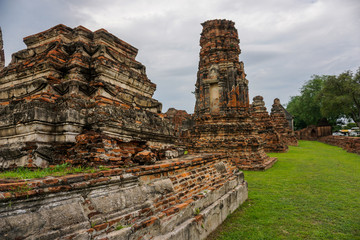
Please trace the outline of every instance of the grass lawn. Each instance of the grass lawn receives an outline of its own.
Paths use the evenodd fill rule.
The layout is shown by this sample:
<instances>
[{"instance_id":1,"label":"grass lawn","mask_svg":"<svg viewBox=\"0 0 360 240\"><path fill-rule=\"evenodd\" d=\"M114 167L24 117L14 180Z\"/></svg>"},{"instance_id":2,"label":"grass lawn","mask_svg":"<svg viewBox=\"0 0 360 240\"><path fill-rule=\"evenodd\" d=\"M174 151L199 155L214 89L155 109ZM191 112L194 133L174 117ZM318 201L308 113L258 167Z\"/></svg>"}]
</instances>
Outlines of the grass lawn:
<instances>
[{"instance_id":1,"label":"grass lawn","mask_svg":"<svg viewBox=\"0 0 360 240\"><path fill-rule=\"evenodd\" d=\"M21 167L17 168L17 169L0 172L0 179L25 179L42 178L48 176L63 176L68 174L79 173L92 173L103 170L107 170L110 169L103 166L96 167L73 167L69 164L65 163L64 164L58 165L55 166L50 168L38 169L32 170L27 168Z\"/></svg>"},{"instance_id":2,"label":"grass lawn","mask_svg":"<svg viewBox=\"0 0 360 240\"><path fill-rule=\"evenodd\" d=\"M328 239L360 239L360 155L348 153L340 148L313 141L299 141L299 147L291 147L287 153L270 153L271 157L278 157L278 162L269 170L261 172L244 171L249 188L249 199L231 215L225 221L214 233L209 236L208 240L221 239Z\"/></svg>"}]
</instances>

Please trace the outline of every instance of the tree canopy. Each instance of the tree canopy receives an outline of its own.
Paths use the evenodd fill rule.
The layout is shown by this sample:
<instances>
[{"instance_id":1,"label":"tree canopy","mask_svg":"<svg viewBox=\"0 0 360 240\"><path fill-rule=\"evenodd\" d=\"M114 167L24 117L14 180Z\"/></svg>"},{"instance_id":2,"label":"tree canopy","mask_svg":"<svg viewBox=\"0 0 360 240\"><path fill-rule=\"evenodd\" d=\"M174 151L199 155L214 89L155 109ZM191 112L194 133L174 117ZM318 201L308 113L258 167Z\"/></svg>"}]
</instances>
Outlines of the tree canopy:
<instances>
[{"instance_id":1,"label":"tree canopy","mask_svg":"<svg viewBox=\"0 0 360 240\"><path fill-rule=\"evenodd\" d=\"M300 96L293 96L287 105L287 109L294 117L294 124L296 129L300 129L310 125L316 125L322 119L326 118L329 123L334 126L339 118L346 118L354 121L360 127L360 67L354 75L351 71L346 71L337 76L331 75L315 75L301 87Z\"/></svg>"},{"instance_id":2,"label":"tree canopy","mask_svg":"<svg viewBox=\"0 0 360 240\"><path fill-rule=\"evenodd\" d=\"M350 70L345 72L336 77L334 76L330 76L325 83L320 95L322 102L321 111L322 115L327 116L334 115L343 116L352 120L360 127L360 67L354 75Z\"/></svg>"}]
</instances>

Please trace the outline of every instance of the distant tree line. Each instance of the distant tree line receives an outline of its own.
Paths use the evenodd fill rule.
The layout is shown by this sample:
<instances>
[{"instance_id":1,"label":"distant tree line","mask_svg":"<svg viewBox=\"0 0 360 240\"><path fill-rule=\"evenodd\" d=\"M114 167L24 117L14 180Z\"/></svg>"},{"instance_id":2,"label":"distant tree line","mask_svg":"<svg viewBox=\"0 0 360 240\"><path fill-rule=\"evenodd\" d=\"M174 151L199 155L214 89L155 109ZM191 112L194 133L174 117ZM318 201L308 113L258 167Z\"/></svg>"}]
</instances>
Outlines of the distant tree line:
<instances>
[{"instance_id":1,"label":"distant tree line","mask_svg":"<svg viewBox=\"0 0 360 240\"><path fill-rule=\"evenodd\" d=\"M337 76L333 75L315 75L301 87L300 96L292 96L286 107L287 111L293 115L295 129L301 129L311 125L316 125L320 122L326 120L334 127L342 119L346 119L354 121L359 128L360 126L360 66L355 74L350 71L345 71Z\"/></svg>"}]
</instances>

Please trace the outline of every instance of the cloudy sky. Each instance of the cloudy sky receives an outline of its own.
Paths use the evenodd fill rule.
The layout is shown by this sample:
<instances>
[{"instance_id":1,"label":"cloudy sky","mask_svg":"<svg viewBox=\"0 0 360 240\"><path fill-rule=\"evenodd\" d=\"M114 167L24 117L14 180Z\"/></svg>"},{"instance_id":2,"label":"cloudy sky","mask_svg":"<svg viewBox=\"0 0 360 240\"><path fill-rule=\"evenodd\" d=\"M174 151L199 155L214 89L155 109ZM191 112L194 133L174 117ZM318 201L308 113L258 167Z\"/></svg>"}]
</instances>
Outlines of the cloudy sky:
<instances>
[{"instance_id":1,"label":"cloudy sky","mask_svg":"<svg viewBox=\"0 0 360 240\"><path fill-rule=\"evenodd\" d=\"M346 70L356 71L360 64L360 0L354 0L170 0L17 0L0 0L0 24L3 34L6 64L11 60L11 54L24 48L23 37L40 32L61 23L73 28L80 25L94 31L102 27L140 50L136 59L147 67L147 76L158 85L154 98L163 103L163 112L172 107L193 112L195 98L193 94L199 55L199 41L202 28L200 24L208 19L226 19L234 21L239 34L241 53L240 59L244 62L250 89L250 96L263 95L269 111L274 98L279 97L282 103L288 103L290 96L298 95L300 86L314 74L338 74Z\"/></svg>"}]
</instances>

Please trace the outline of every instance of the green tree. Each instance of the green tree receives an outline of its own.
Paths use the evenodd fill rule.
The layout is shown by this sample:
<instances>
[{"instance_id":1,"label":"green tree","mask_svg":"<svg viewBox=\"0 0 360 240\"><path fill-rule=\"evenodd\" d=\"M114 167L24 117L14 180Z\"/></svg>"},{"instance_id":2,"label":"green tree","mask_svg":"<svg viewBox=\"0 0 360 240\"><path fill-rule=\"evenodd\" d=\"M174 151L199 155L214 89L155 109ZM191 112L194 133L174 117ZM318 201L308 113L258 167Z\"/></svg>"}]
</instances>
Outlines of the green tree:
<instances>
[{"instance_id":1,"label":"green tree","mask_svg":"<svg viewBox=\"0 0 360 240\"><path fill-rule=\"evenodd\" d=\"M294 126L295 130L301 129L306 127L307 125L307 124L303 118L301 110L302 109L301 100L301 96L292 96L286 108L289 113L291 113L294 119Z\"/></svg>"},{"instance_id":2,"label":"green tree","mask_svg":"<svg viewBox=\"0 0 360 240\"><path fill-rule=\"evenodd\" d=\"M353 120L360 128L360 67L354 75L351 71L346 71L338 76L329 76L324 83L323 88L319 96L321 97L321 114L327 117L335 115L345 117Z\"/></svg>"},{"instance_id":3,"label":"green tree","mask_svg":"<svg viewBox=\"0 0 360 240\"><path fill-rule=\"evenodd\" d=\"M324 82L327 80L328 76L322 76L314 75L310 80L305 83L301 89L301 95L292 97L287 105L287 111L293 115L294 119L294 123L295 129L299 129L304 128L309 125L316 125L323 117L321 110L321 100L320 96L323 86Z\"/></svg>"}]
</instances>

